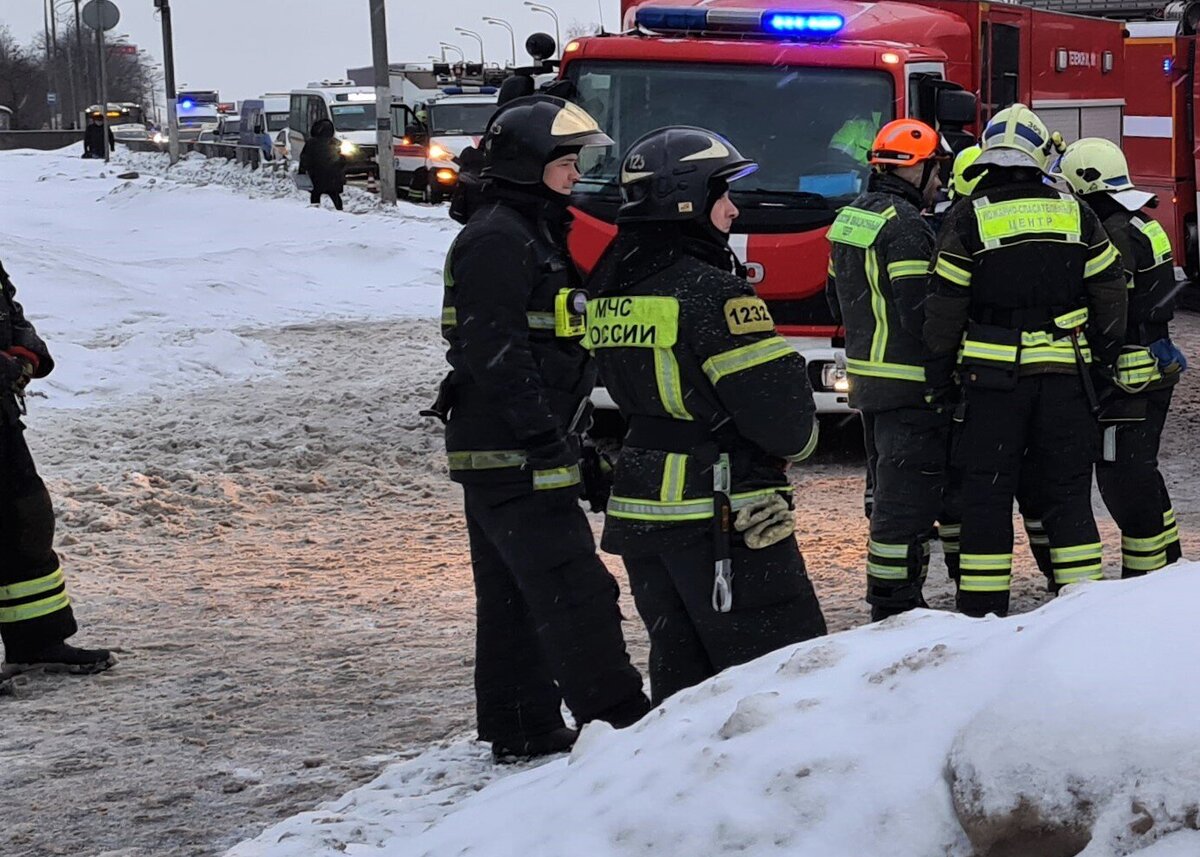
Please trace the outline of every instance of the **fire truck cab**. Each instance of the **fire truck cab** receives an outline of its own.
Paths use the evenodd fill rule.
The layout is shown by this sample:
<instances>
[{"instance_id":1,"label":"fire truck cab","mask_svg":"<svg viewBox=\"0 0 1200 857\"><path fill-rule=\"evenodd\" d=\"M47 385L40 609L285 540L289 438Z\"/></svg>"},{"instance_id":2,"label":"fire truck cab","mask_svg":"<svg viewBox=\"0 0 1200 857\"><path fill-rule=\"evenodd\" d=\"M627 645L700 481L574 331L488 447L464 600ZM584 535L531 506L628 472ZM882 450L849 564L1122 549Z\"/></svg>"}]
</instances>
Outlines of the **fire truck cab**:
<instances>
[{"instance_id":1,"label":"fire truck cab","mask_svg":"<svg viewBox=\"0 0 1200 857\"><path fill-rule=\"evenodd\" d=\"M849 413L847 379L836 358L842 340L824 296L829 248L825 235L837 212L866 186L866 153L878 128L896 117L914 116L940 128L958 149L974 141L966 126L976 126L1015 101L1029 104L1068 136L1101 136L1120 141L1123 102L1122 23L976 0L806 0L787 7L765 0L623 0L624 33L575 39L565 46L559 75L573 84L574 99L594 116L616 144L608 151L584 154L570 247L579 265L590 270L614 235L619 196L617 178L621 154L643 133L668 124L700 125L725 135L761 168L733 186L731 196L741 211L730 243L749 268L751 281L770 308L779 331L806 357L819 413Z\"/></svg>"}]
</instances>

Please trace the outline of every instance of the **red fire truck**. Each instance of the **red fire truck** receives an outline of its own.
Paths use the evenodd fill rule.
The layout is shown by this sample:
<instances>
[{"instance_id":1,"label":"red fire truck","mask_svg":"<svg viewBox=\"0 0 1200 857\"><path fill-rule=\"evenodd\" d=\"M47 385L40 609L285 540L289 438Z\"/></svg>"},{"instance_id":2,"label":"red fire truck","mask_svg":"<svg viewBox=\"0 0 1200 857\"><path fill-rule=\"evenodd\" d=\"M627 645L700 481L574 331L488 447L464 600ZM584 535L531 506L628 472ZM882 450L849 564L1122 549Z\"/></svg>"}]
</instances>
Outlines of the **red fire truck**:
<instances>
[{"instance_id":1,"label":"red fire truck","mask_svg":"<svg viewBox=\"0 0 1200 857\"><path fill-rule=\"evenodd\" d=\"M588 270L615 234L619 154L645 132L667 124L696 124L725 134L761 169L734 185L732 196L741 211L731 243L747 265L780 330L807 359L819 412L848 412L845 378L834 361L839 338L824 296L828 249L825 235L838 210L866 184L865 148L881 124L900 116L917 116L964 142L963 125L976 125L1012 102L1023 101L1070 137L1082 134L1120 140L1124 92L1123 23L977 0L885 0L873 3L850 0L792 0L794 7L758 0L623 0L624 33L576 39L565 45L560 75L574 83L575 99L597 119L617 145L595 157L586 152L570 246L577 261Z\"/></svg>"}]
</instances>

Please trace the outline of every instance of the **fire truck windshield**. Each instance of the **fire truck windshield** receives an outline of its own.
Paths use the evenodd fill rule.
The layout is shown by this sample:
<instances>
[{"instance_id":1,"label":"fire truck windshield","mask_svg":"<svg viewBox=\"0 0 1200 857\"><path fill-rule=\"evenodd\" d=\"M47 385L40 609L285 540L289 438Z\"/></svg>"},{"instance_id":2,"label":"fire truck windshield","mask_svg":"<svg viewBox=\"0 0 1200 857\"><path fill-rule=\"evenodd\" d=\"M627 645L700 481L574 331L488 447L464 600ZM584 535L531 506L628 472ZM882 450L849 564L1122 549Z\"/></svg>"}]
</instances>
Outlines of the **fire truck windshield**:
<instances>
[{"instance_id":1,"label":"fire truck windshield","mask_svg":"<svg viewBox=\"0 0 1200 857\"><path fill-rule=\"evenodd\" d=\"M578 103L595 117L616 144L607 150L585 149L580 158L584 178L575 190L582 206L588 208L587 196L614 198L621 154L638 138L652 129L673 124L699 125L727 136L745 156L758 162L760 170L733 184L732 193L740 208L819 208L827 211L852 199L866 183L866 154L879 127L893 118L894 91L889 76L873 70L814 67L584 60L570 64L567 75L576 85Z\"/></svg>"},{"instance_id":2,"label":"fire truck windshield","mask_svg":"<svg viewBox=\"0 0 1200 857\"><path fill-rule=\"evenodd\" d=\"M333 104L330 108L333 123L337 131L342 132L370 131L375 129L376 111L375 103L363 103Z\"/></svg>"}]
</instances>

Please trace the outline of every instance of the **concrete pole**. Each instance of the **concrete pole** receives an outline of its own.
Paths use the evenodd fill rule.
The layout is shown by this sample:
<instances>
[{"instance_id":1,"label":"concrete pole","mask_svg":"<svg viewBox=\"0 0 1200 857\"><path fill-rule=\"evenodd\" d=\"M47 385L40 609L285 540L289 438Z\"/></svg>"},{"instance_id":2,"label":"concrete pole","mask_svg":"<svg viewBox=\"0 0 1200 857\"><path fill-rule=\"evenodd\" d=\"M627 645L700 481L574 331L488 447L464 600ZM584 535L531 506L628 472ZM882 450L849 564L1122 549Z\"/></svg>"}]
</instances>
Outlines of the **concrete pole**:
<instances>
[{"instance_id":1,"label":"concrete pole","mask_svg":"<svg viewBox=\"0 0 1200 857\"><path fill-rule=\"evenodd\" d=\"M381 203L393 206L397 200L396 178L394 162L393 135L391 124L391 100L390 71L388 57L385 0L369 0L371 21L377 121L377 162L379 173Z\"/></svg>"},{"instance_id":2,"label":"concrete pole","mask_svg":"<svg viewBox=\"0 0 1200 857\"><path fill-rule=\"evenodd\" d=\"M104 34L103 28L96 28L97 39L100 85L101 100L100 104L103 121L103 142L106 164L110 158L108 112L107 108L108 100L106 73L106 64Z\"/></svg>"},{"instance_id":3,"label":"concrete pole","mask_svg":"<svg viewBox=\"0 0 1200 857\"><path fill-rule=\"evenodd\" d=\"M173 38L169 0L154 0L160 12L163 36L163 48L164 58L163 62L168 128L169 165L177 164L180 156L180 146L177 107L177 97L173 51Z\"/></svg>"}]
</instances>

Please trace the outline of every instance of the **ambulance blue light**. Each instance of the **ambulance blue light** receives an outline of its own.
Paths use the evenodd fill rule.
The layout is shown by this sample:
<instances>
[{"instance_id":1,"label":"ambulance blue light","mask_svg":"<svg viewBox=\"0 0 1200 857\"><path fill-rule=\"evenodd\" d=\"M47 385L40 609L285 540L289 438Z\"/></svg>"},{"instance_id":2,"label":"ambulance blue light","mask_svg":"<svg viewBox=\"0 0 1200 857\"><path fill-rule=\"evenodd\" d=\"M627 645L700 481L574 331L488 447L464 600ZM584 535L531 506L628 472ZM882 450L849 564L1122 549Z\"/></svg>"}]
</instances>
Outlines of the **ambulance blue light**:
<instances>
[{"instance_id":1,"label":"ambulance blue light","mask_svg":"<svg viewBox=\"0 0 1200 857\"><path fill-rule=\"evenodd\" d=\"M1173 58L1164 58L1162 63L1162 67L1164 74L1170 74L1173 69Z\"/></svg>"},{"instance_id":2,"label":"ambulance blue light","mask_svg":"<svg viewBox=\"0 0 1200 857\"><path fill-rule=\"evenodd\" d=\"M186 109L190 109L194 107L194 103L191 99L186 99L181 102L180 106Z\"/></svg>"},{"instance_id":3,"label":"ambulance blue light","mask_svg":"<svg viewBox=\"0 0 1200 857\"><path fill-rule=\"evenodd\" d=\"M843 28L845 22L843 16L832 13L813 13L769 12L764 17L764 29L769 32L784 33L817 33L824 34L835 33Z\"/></svg>"}]
</instances>

